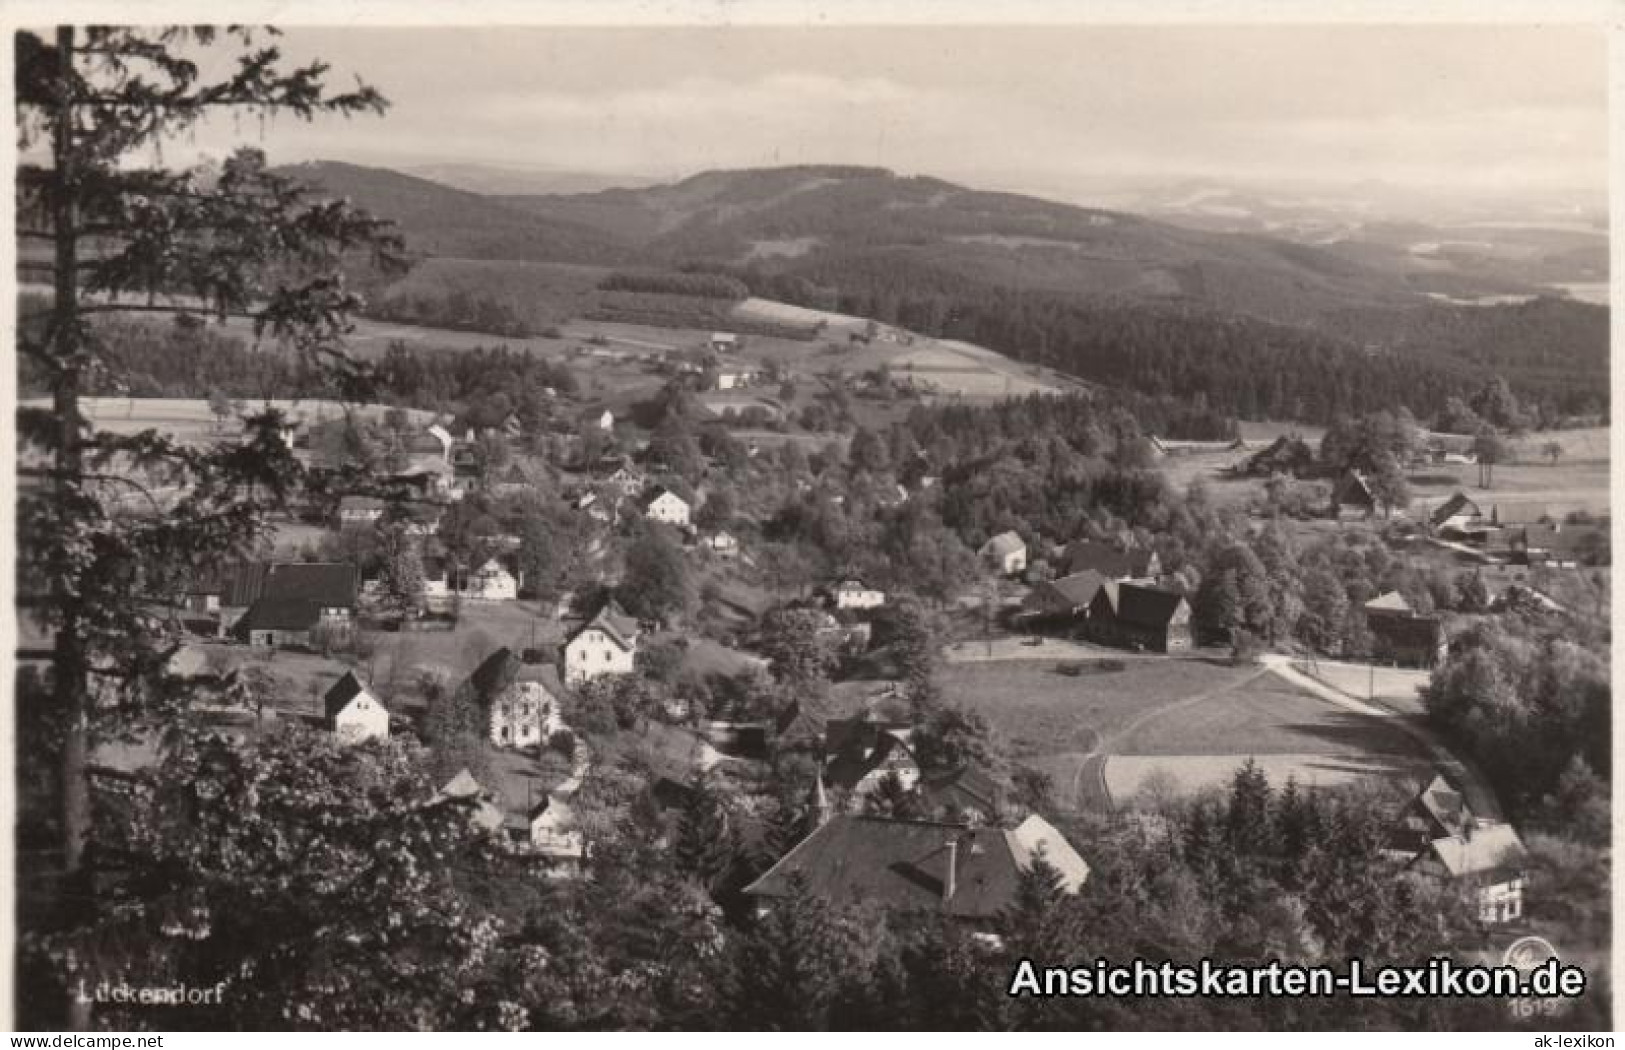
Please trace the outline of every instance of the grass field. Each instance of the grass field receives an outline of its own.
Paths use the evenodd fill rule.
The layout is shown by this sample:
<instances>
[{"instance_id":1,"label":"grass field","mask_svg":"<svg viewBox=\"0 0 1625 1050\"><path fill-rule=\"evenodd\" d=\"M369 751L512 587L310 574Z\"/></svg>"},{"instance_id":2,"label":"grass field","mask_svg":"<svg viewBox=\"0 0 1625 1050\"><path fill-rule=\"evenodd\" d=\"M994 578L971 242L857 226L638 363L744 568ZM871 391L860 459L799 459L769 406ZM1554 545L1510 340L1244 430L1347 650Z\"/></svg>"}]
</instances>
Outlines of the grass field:
<instances>
[{"instance_id":1,"label":"grass field","mask_svg":"<svg viewBox=\"0 0 1625 1050\"><path fill-rule=\"evenodd\" d=\"M1020 759L1059 753L1091 750L1100 738L1111 735L1147 711L1247 676L1251 669L1226 667L1201 660L1154 660L1129 661L1121 672L1086 671L1075 678L1056 671L1057 660L952 663L942 671L944 695L983 715L1007 742L1012 755Z\"/></svg>"},{"instance_id":2,"label":"grass field","mask_svg":"<svg viewBox=\"0 0 1625 1050\"><path fill-rule=\"evenodd\" d=\"M1255 758L1278 787L1290 776L1307 785L1331 786L1373 776L1422 779L1432 765L1429 753L1412 737L1387 720L1352 713L1301 692L1271 674L1165 716L1154 715L1117 740L1104 769L1105 787L1119 805L1148 793L1187 793L1224 785L1248 757Z\"/></svg>"},{"instance_id":3,"label":"grass field","mask_svg":"<svg viewBox=\"0 0 1625 1050\"><path fill-rule=\"evenodd\" d=\"M1373 667L1329 661L1316 661L1313 665L1303 664L1298 668L1327 685L1360 700L1375 700L1390 709L1417 716L1425 712L1417 690L1428 683L1430 676L1428 671L1386 667Z\"/></svg>"}]
</instances>

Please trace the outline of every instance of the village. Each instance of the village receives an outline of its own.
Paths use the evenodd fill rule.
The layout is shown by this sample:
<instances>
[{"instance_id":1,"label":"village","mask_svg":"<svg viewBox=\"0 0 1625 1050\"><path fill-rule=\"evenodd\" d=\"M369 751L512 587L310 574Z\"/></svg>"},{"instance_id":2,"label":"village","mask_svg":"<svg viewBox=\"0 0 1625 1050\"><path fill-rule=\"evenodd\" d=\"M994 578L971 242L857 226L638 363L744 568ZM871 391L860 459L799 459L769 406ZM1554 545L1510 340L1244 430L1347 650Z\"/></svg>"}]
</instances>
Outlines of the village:
<instances>
[{"instance_id":1,"label":"village","mask_svg":"<svg viewBox=\"0 0 1625 1050\"><path fill-rule=\"evenodd\" d=\"M1524 925L1524 848L1481 773L1456 759L1422 723L1417 695L1449 650L1453 617L1387 589L1362 604L1368 667L1293 650L1248 654L1252 670L1212 691L1215 712L1265 677L1298 708L1359 723L1372 742L1326 748L1293 737L1269 711L1238 709L1209 740L1170 748L1155 731L1159 712L1192 703L1191 686L1160 681L1162 661L1229 668L1238 658L1194 613L1188 578L1164 569L1155 543L1037 537L1007 528L975 549L975 574L932 602L939 628L925 634L946 691L1015 742L1017 752L988 762L922 763L901 677L873 677L898 645L897 608L919 617L920 595L889 593L856 575L801 580L787 594L767 559L783 556L733 486L775 452L722 436L740 421L719 415L687 480L666 457L699 451L548 391L550 417L565 411L575 428L528 438L516 413L485 428L449 417L294 408L279 437L302 460L375 443L391 466L370 478L369 493L308 501L264 558L225 565L193 580L175 604L189 640L172 664L197 680L254 682L244 711L212 710L234 734L267 732L278 720L302 722L349 745L401 736L428 741L434 753L479 756L456 768L436 758L441 793L475 803L474 820L550 879L579 877L593 853L573 799L608 764L636 772L672 822L709 793L784 792L784 769L797 769L810 831L742 892L765 907L795 876L838 903L879 902L991 921L1036 856L1057 867L1070 894L1086 891L1089 843L1071 841L1042 815L1147 806L1159 793L1217 790L1245 763L1309 788L1382 780L1414 791L1392 825L1396 867L1465 888L1486 928ZM1607 530L1595 519L1467 488L1396 509L1354 469L1332 477L1306 527L1349 530L1448 561L1479 598L1480 615L1571 612L1540 585L1606 558ZM1216 484L1269 478L1272 491L1316 475L1322 458L1301 436L1283 434L1270 443L1146 441L1151 465L1206 462ZM694 577L703 608L683 616L626 612L628 546L649 543L677 563L654 571ZM671 383L738 391L760 374L728 362L741 337L718 331ZM881 508L936 499L940 479L927 468L860 479ZM538 565L536 520L540 499L569 518L569 570ZM1423 432L1408 469L1474 465L1470 441ZM1021 721L1035 700L1065 737L1090 737L1094 746L1049 754L1022 737ZM431 709L452 699L471 706L479 739L451 744ZM151 747L112 745L92 766L116 782L152 759ZM815 685L785 672L786 651L805 644L839 680ZM1002 689L982 692L982 670L1046 679L1001 711ZM735 695L789 684L789 703L710 700L724 679ZM1133 715L1090 715L1101 679ZM799 476L788 492L842 504L844 494ZM596 703L618 713L575 726L571 714ZM540 588L526 568L555 573ZM219 419L200 438L219 440Z\"/></svg>"}]
</instances>

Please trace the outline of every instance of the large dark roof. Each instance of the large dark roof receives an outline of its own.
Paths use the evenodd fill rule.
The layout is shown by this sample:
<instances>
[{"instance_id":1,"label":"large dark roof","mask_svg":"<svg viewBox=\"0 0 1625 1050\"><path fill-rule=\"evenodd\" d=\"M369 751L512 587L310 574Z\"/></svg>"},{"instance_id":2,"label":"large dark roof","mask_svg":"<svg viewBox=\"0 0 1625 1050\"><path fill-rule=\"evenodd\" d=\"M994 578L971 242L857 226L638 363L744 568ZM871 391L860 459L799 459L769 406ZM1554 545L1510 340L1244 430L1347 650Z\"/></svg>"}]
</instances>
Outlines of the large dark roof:
<instances>
[{"instance_id":1,"label":"large dark roof","mask_svg":"<svg viewBox=\"0 0 1625 1050\"><path fill-rule=\"evenodd\" d=\"M745 891L754 897L785 898L795 891L795 879L799 876L809 893L841 905L869 902L890 909L938 912L956 917L983 920L995 917L1013 902L1022 868L1031 863L1033 852L1014 832L991 826L973 827L948 823L900 821L860 816L836 816L817 829ZM953 895L945 900L951 842L956 842Z\"/></svg>"},{"instance_id":2,"label":"large dark roof","mask_svg":"<svg viewBox=\"0 0 1625 1050\"><path fill-rule=\"evenodd\" d=\"M895 753L900 752L912 758L910 751L902 737L890 731L877 733L872 746L866 747L850 742L835 753L826 770L826 779L831 786L851 790L866 776L886 763Z\"/></svg>"},{"instance_id":3,"label":"large dark roof","mask_svg":"<svg viewBox=\"0 0 1625 1050\"><path fill-rule=\"evenodd\" d=\"M490 654L469 677L468 683L480 701L488 702L510 686L517 680L522 664L518 657L507 647L502 647Z\"/></svg>"},{"instance_id":4,"label":"large dark roof","mask_svg":"<svg viewBox=\"0 0 1625 1050\"><path fill-rule=\"evenodd\" d=\"M1075 608L1086 608L1105 582L1105 577L1093 570L1085 570L1048 582L1045 586L1067 604Z\"/></svg>"},{"instance_id":5,"label":"large dark roof","mask_svg":"<svg viewBox=\"0 0 1625 1050\"><path fill-rule=\"evenodd\" d=\"M977 810L990 816L998 807L1003 795L1001 785L979 767L968 764L951 771L923 776L919 784L920 793L934 812L944 808L958 811Z\"/></svg>"},{"instance_id":6,"label":"large dark roof","mask_svg":"<svg viewBox=\"0 0 1625 1050\"><path fill-rule=\"evenodd\" d=\"M256 630L304 631L316 627L320 620L322 605L314 600L298 598L261 598L252 603L234 630L241 632Z\"/></svg>"},{"instance_id":7,"label":"large dark roof","mask_svg":"<svg viewBox=\"0 0 1625 1050\"><path fill-rule=\"evenodd\" d=\"M347 563L279 563L249 562L240 564L199 589L199 593L220 593L222 605L230 608L251 606L261 598L282 600L305 599L327 607L354 607L359 573L354 565Z\"/></svg>"},{"instance_id":8,"label":"large dark roof","mask_svg":"<svg viewBox=\"0 0 1625 1050\"><path fill-rule=\"evenodd\" d=\"M1116 617L1123 622L1140 626L1161 628L1167 626L1185 600L1180 592L1123 583L1117 586Z\"/></svg>"},{"instance_id":9,"label":"large dark roof","mask_svg":"<svg viewBox=\"0 0 1625 1050\"><path fill-rule=\"evenodd\" d=\"M1458 491L1448 498L1435 509L1430 517L1431 523L1435 526L1439 526L1452 517L1469 509L1474 516L1481 513L1478 505L1465 494Z\"/></svg>"}]
</instances>

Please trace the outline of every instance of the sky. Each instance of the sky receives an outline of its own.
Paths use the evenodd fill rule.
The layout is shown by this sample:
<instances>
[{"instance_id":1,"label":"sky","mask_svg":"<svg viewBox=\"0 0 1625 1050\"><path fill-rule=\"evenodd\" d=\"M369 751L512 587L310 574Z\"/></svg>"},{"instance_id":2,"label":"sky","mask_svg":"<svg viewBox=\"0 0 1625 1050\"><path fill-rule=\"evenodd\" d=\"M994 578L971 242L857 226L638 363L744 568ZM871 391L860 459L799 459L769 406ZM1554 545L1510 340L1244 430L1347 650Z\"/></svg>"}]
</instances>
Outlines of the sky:
<instances>
[{"instance_id":1,"label":"sky","mask_svg":"<svg viewBox=\"0 0 1625 1050\"><path fill-rule=\"evenodd\" d=\"M991 187L1038 192L1202 180L1283 185L1382 183L1422 193L1606 194L1608 129L1606 36L1595 26L1406 26L1057 26L1029 27L285 28L289 57L319 56L332 64L336 83L358 74L392 100L388 117L341 120L220 123L195 130L181 147L214 154L246 139L263 145L277 162L327 158L396 167L455 162L665 178L716 168L828 162L869 164Z\"/></svg>"}]
</instances>

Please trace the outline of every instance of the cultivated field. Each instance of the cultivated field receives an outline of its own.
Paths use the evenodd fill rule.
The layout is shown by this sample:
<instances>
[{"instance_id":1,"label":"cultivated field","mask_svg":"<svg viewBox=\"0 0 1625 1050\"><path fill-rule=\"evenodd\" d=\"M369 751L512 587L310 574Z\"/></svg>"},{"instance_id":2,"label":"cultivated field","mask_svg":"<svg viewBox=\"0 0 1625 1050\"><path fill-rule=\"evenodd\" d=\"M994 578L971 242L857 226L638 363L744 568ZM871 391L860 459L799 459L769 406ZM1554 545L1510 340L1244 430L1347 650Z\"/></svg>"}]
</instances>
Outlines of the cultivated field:
<instances>
[{"instance_id":1,"label":"cultivated field","mask_svg":"<svg viewBox=\"0 0 1625 1050\"><path fill-rule=\"evenodd\" d=\"M81 403L86 417L100 429L122 434L132 434L153 428L182 441L202 442L240 434L240 425L228 420L222 425L203 399L159 398L87 397ZM294 420L312 422L343 416L347 408L337 402L322 400L264 399L243 399L244 408L250 412L267 407L277 407ZM381 418L386 406L360 405L348 408L361 418ZM433 421L433 414L426 411L409 410L414 424L426 426ZM48 398L30 398L19 402L26 407L48 407Z\"/></svg>"}]
</instances>

